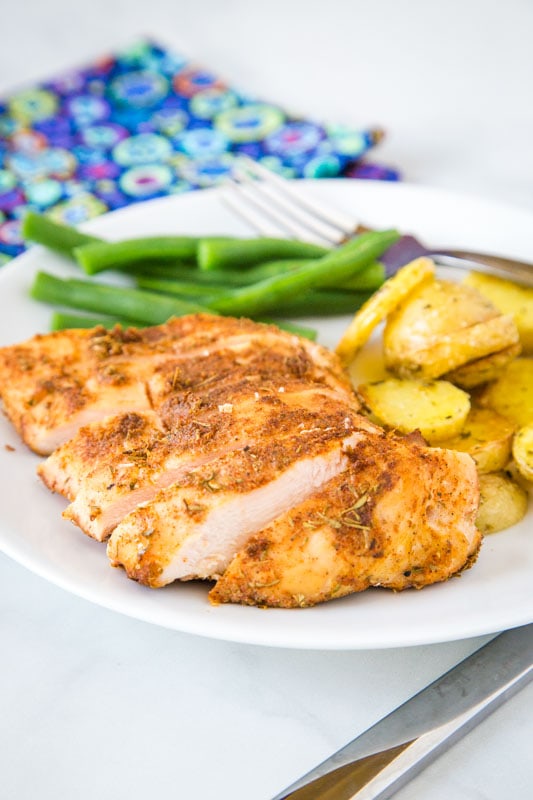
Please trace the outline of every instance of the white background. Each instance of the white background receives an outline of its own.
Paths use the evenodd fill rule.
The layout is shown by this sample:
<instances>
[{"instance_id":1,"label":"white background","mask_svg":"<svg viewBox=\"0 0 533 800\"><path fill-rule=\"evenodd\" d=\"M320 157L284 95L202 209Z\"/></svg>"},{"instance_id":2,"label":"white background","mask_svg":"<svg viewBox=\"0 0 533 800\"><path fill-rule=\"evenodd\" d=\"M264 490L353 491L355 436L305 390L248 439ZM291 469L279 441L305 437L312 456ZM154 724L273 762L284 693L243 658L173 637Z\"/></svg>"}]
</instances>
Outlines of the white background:
<instances>
[{"instance_id":1,"label":"white background","mask_svg":"<svg viewBox=\"0 0 533 800\"><path fill-rule=\"evenodd\" d=\"M323 653L275 650L214 642L153 627L90 605L48 584L6 559L0 558L0 797L15 800L143 798L164 795L202 800L265 800L481 644L481 640L382 652ZM1 1L0 93L80 64L148 34L218 72L242 89L314 118L360 126L382 125L389 135L374 157L402 169L406 180L468 192L533 209L533 46L533 4L525 0L449 0L445 2L397 0L307 2L183 0L88 0L85 4L56 0ZM530 688L508 703L401 792L398 800L489 800L529 798L533 781L530 753L532 693Z\"/></svg>"}]
</instances>

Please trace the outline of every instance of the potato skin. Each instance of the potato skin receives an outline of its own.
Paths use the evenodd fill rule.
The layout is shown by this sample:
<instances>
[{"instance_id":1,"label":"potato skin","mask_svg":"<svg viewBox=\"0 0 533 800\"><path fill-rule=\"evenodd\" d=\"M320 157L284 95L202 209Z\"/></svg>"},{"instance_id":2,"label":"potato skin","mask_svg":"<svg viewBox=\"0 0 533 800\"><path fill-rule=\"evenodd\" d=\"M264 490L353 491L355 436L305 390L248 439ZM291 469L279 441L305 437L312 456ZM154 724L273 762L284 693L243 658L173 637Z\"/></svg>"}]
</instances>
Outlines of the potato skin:
<instances>
[{"instance_id":1,"label":"potato skin","mask_svg":"<svg viewBox=\"0 0 533 800\"><path fill-rule=\"evenodd\" d=\"M522 477L528 481L533 482L533 422L520 429L516 434L513 441L512 450L513 457L518 471Z\"/></svg>"},{"instance_id":2,"label":"potato skin","mask_svg":"<svg viewBox=\"0 0 533 800\"><path fill-rule=\"evenodd\" d=\"M527 512L528 502L528 494L521 487L506 474L502 472L484 474L479 476L480 494L480 500L476 522L478 529L485 535L498 532L514 525L521 521Z\"/></svg>"},{"instance_id":3,"label":"potato skin","mask_svg":"<svg viewBox=\"0 0 533 800\"><path fill-rule=\"evenodd\" d=\"M336 348L336 353L346 367L351 363L362 346L367 342L375 328L404 301L409 299L418 286L432 280L435 273L435 265L431 259L424 257L413 260L401 268L394 276L390 278L368 299L354 316Z\"/></svg>"},{"instance_id":4,"label":"potato skin","mask_svg":"<svg viewBox=\"0 0 533 800\"><path fill-rule=\"evenodd\" d=\"M533 289L518 285L510 281L498 277L472 272L466 277L464 283L469 286L475 288L485 297L492 302L499 311L504 314L511 314L515 320L524 354L533 356Z\"/></svg>"},{"instance_id":5,"label":"potato skin","mask_svg":"<svg viewBox=\"0 0 533 800\"><path fill-rule=\"evenodd\" d=\"M470 362L444 375L444 378L461 387L467 389L471 389L489 382L498 378L504 367L521 354L521 345L518 343L484 357Z\"/></svg>"},{"instance_id":6,"label":"potato skin","mask_svg":"<svg viewBox=\"0 0 533 800\"><path fill-rule=\"evenodd\" d=\"M502 471L510 459L513 436L516 427L503 417L490 409L473 407L470 412L460 433L456 436L440 443L442 447L467 453L474 459L479 474Z\"/></svg>"},{"instance_id":7,"label":"potato skin","mask_svg":"<svg viewBox=\"0 0 533 800\"><path fill-rule=\"evenodd\" d=\"M435 280L421 285L388 317L384 332L384 347L386 366L401 377L437 378L474 360L482 358L518 343L518 332L512 317L503 315L474 288L444 280Z\"/></svg>"},{"instance_id":8,"label":"potato skin","mask_svg":"<svg viewBox=\"0 0 533 800\"><path fill-rule=\"evenodd\" d=\"M389 318L389 328L399 328L394 331L395 336L405 340L406 350L421 349L437 342L449 332L464 329L493 318L499 314L493 303L485 298L474 288L443 279L435 279L421 285L411 293ZM404 325L409 329L404 330Z\"/></svg>"}]
</instances>

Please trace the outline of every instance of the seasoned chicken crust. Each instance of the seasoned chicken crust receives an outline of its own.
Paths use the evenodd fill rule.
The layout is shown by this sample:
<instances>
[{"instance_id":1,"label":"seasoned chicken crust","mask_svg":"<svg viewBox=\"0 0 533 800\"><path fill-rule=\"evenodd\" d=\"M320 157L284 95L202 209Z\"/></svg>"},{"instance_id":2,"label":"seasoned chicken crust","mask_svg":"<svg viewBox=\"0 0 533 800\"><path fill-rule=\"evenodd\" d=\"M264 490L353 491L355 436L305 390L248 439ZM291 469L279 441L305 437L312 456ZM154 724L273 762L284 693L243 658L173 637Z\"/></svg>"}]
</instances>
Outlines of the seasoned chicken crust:
<instances>
[{"instance_id":1,"label":"seasoned chicken crust","mask_svg":"<svg viewBox=\"0 0 533 800\"><path fill-rule=\"evenodd\" d=\"M427 446L421 437L389 435L360 414L360 404L336 356L324 348L269 325L211 315L191 315L149 329L77 330L37 336L23 343L0 349L0 395L7 415L32 450L49 456L37 469L44 484L70 501L63 515L93 538L107 542L108 559L134 580L156 589L177 580L205 579L217 582L208 595L214 604L229 602L290 608L308 606L378 585L392 589L419 588L461 572L475 560L481 538L474 524L478 500L476 468L469 455Z\"/></svg>"},{"instance_id":2,"label":"seasoned chicken crust","mask_svg":"<svg viewBox=\"0 0 533 800\"><path fill-rule=\"evenodd\" d=\"M409 440L387 435L369 434L354 444L349 453L349 466L311 497L289 511L251 538L230 564L209 595L212 601L283 607L304 607L376 586L394 589L419 588L448 578L474 563L482 538L474 524L477 507L477 474L471 459L459 453L420 446Z\"/></svg>"},{"instance_id":3,"label":"seasoned chicken crust","mask_svg":"<svg viewBox=\"0 0 533 800\"><path fill-rule=\"evenodd\" d=\"M122 329L119 325L109 332L102 327L86 330L70 330L38 335L24 343L0 348L0 395L5 412L27 445L37 453L47 455L73 436L81 426L117 413L160 410L163 418L173 410L165 408L178 388L184 390L201 382L213 382L237 368L250 370L259 376L267 374L270 366L271 374L303 377L349 392L349 385L334 355L318 345L269 325L211 315L193 315L171 320L163 325L142 329ZM227 371L219 372L224 362Z\"/></svg>"}]
</instances>

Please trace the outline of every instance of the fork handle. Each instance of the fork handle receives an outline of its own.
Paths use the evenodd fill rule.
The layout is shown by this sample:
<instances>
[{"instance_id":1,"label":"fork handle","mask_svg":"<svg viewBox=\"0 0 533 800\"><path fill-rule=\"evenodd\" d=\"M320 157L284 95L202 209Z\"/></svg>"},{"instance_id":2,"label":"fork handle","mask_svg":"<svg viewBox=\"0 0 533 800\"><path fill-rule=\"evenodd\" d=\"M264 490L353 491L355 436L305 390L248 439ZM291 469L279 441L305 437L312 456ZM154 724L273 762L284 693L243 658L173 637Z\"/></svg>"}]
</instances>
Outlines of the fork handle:
<instances>
[{"instance_id":1,"label":"fork handle","mask_svg":"<svg viewBox=\"0 0 533 800\"><path fill-rule=\"evenodd\" d=\"M499 277L506 278L529 287L533 287L533 264L516 260L493 255L461 250L440 250L431 251L431 255L437 263L448 266L482 272Z\"/></svg>"}]
</instances>

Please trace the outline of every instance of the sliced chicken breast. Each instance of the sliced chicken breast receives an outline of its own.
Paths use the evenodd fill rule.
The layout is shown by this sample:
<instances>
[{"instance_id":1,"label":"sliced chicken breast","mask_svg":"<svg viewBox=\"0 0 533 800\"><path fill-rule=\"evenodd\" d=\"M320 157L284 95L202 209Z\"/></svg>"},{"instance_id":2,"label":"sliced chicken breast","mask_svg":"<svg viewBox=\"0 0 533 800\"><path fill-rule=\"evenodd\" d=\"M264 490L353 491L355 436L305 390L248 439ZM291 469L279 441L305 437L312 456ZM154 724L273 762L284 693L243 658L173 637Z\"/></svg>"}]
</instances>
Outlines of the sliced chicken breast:
<instances>
[{"instance_id":1,"label":"sliced chicken breast","mask_svg":"<svg viewBox=\"0 0 533 800\"><path fill-rule=\"evenodd\" d=\"M474 562L482 538L475 525L478 492L476 470L472 459L459 452L425 447L390 436L369 434L354 443L349 455L349 466L303 502L289 510L251 537L229 565L209 595L213 603L229 602L290 608L308 606L376 586L398 590L423 586L448 579Z\"/></svg>"},{"instance_id":2,"label":"sliced chicken breast","mask_svg":"<svg viewBox=\"0 0 533 800\"><path fill-rule=\"evenodd\" d=\"M112 566L123 567L130 578L152 587L198 578L216 580L211 601L293 607L310 605L373 586L386 586L396 590L443 581L474 561L481 539L474 523L479 493L474 462L464 454L428 447L420 439L387 434L360 415L358 402L336 356L323 348L268 325L211 315L193 315L148 329L69 331L36 337L23 344L0 348L0 394L6 413L29 446L43 455L57 448L38 470L43 482L71 502L63 515L99 541L110 537L107 550Z\"/></svg>"},{"instance_id":3,"label":"sliced chicken breast","mask_svg":"<svg viewBox=\"0 0 533 800\"><path fill-rule=\"evenodd\" d=\"M213 379L217 368L224 362L226 371L255 362L262 358L265 371L272 362L273 374L304 375L343 391L350 391L350 387L335 356L319 346L282 331L274 326L212 315L194 315L142 330L116 328L109 332L102 328L64 331L35 337L22 344L0 348L0 395L6 413L23 439L35 452L46 455L73 436L81 426L114 414L158 410L179 389L188 391L201 380ZM283 373L277 368L282 363Z\"/></svg>"},{"instance_id":4,"label":"sliced chicken breast","mask_svg":"<svg viewBox=\"0 0 533 800\"><path fill-rule=\"evenodd\" d=\"M294 380L274 388L264 385L258 387L255 380L227 380L224 393L218 392L216 403L208 402L202 391L188 393L182 399L181 415L174 413L176 424L172 430L162 430L155 414L121 415L82 428L75 437L61 447L42 464L38 471L44 482L53 490L65 494L72 502L63 514L90 536L103 541L126 514L138 504L151 499L158 490L178 480L186 471L256 442L263 437L283 437L313 427L318 416L323 420L349 420L353 428L373 430L374 426L366 419L347 408L345 397L324 385Z\"/></svg>"},{"instance_id":5,"label":"sliced chicken breast","mask_svg":"<svg viewBox=\"0 0 533 800\"><path fill-rule=\"evenodd\" d=\"M250 536L263 528L278 516L304 500L345 469L348 464L346 449L368 434L346 431L350 426L342 419L337 429L316 427L280 441L272 439L239 450L200 468L190 471L177 483L158 493L153 501L139 506L116 527L108 543L108 554L113 566L123 566L129 577L153 587L162 586L176 580L219 577L234 557L245 545Z\"/></svg>"}]
</instances>

